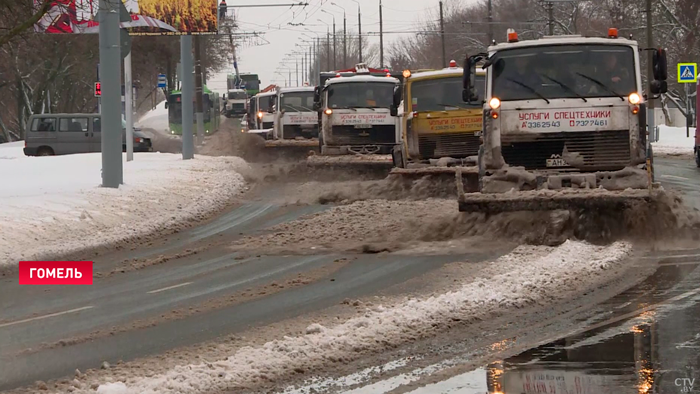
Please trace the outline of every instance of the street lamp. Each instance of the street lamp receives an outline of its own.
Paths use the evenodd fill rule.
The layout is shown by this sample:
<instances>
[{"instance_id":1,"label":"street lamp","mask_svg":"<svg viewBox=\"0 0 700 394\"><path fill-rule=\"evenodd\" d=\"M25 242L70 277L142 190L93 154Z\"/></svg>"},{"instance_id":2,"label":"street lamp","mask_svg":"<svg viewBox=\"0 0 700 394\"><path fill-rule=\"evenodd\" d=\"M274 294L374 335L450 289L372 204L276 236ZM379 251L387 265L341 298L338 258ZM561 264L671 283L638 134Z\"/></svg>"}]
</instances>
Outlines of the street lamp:
<instances>
[{"instance_id":1,"label":"street lamp","mask_svg":"<svg viewBox=\"0 0 700 394\"><path fill-rule=\"evenodd\" d=\"M320 19L316 19L320 22L326 25L327 27L327 48L326 52L327 58L327 66L328 70L331 70L331 65L330 61L331 57L330 46L330 31L329 33L330 28L329 24L324 21Z\"/></svg>"},{"instance_id":2,"label":"street lamp","mask_svg":"<svg viewBox=\"0 0 700 394\"><path fill-rule=\"evenodd\" d=\"M334 2L331 2L331 5L333 5L343 10L343 68L345 69L348 67L347 62L347 41L346 14L346 10L341 6Z\"/></svg>"},{"instance_id":3,"label":"street lamp","mask_svg":"<svg viewBox=\"0 0 700 394\"><path fill-rule=\"evenodd\" d=\"M321 12L331 15L333 19L333 68L337 70L336 58L337 60L336 41L336 27L335 16L331 13L325 10L321 9Z\"/></svg>"},{"instance_id":4,"label":"street lamp","mask_svg":"<svg viewBox=\"0 0 700 394\"><path fill-rule=\"evenodd\" d=\"M358 5L358 27L359 47L359 63L362 63L363 59L362 58L362 43L361 22L361 11L360 4L358 0L351 0L354 2Z\"/></svg>"}]
</instances>

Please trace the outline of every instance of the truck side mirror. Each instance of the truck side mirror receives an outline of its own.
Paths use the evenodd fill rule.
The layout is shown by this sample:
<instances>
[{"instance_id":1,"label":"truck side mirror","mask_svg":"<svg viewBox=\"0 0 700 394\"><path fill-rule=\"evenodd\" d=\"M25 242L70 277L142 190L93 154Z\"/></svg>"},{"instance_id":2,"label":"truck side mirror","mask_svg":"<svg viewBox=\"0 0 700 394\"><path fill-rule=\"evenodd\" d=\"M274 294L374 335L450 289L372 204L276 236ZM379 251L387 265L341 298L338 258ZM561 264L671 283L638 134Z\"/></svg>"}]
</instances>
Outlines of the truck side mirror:
<instances>
[{"instance_id":1,"label":"truck side mirror","mask_svg":"<svg viewBox=\"0 0 700 394\"><path fill-rule=\"evenodd\" d=\"M666 81L668 77L667 60L667 55L665 50L661 48L653 51L653 63L654 79L658 81Z\"/></svg>"},{"instance_id":2,"label":"truck side mirror","mask_svg":"<svg viewBox=\"0 0 700 394\"><path fill-rule=\"evenodd\" d=\"M398 116L398 109L396 105L392 105L390 108L390 116L394 117Z\"/></svg>"},{"instance_id":3,"label":"truck side mirror","mask_svg":"<svg viewBox=\"0 0 700 394\"><path fill-rule=\"evenodd\" d=\"M668 90L667 82L665 81L653 80L650 85L650 90L652 94L656 95L661 94L665 94Z\"/></svg>"},{"instance_id":4,"label":"truck side mirror","mask_svg":"<svg viewBox=\"0 0 700 394\"><path fill-rule=\"evenodd\" d=\"M314 89L314 103L319 103L320 101L321 92L320 91L320 87L318 86L317 85Z\"/></svg>"},{"instance_id":5,"label":"truck side mirror","mask_svg":"<svg viewBox=\"0 0 700 394\"><path fill-rule=\"evenodd\" d=\"M393 96L393 106L397 108L400 105L402 97L402 86L398 85L394 87ZM391 115L394 116L396 115Z\"/></svg>"},{"instance_id":6,"label":"truck side mirror","mask_svg":"<svg viewBox=\"0 0 700 394\"><path fill-rule=\"evenodd\" d=\"M476 63L473 58L467 55L465 59L463 71L463 87L462 98L464 102L471 103L479 101L479 96L475 86Z\"/></svg>"}]
</instances>

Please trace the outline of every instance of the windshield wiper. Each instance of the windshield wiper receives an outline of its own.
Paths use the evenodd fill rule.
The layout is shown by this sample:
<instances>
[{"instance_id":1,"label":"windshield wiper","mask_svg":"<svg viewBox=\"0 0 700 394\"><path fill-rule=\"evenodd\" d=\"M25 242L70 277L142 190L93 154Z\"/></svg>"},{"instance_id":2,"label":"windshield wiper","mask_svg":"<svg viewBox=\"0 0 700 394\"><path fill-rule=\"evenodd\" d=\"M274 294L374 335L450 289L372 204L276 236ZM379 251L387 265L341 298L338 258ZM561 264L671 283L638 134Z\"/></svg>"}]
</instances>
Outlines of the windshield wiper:
<instances>
[{"instance_id":1,"label":"windshield wiper","mask_svg":"<svg viewBox=\"0 0 700 394\"><path fill-rule=\"evenodd\" d=\"M508 77L506 79L523 87L527 89L536 95L540 98L544 100L549 104L550 102L547 98L532 87L521 82Z\"/></svg>"},{"instance_id":2,"label":"windshield wiper","mask_svg":"<svg viewBox=\"0 0 700 394\"><path fill-rule=\"evenodd\" d=\"M593 82L597 85L603 88L618 97L623 101L625 100L623 95L622 97L622 95L598 80L585 74L579 73L581 72L576 72L576 74Z\"/></svg>"},{"instance_id":3,"label":"windshield wiper","mask_svg":"<svg viewBox=\"0 0 700 394\"><path fill-rule=\"evenodd\" d=\"M540 74L538 73L539 76L546 78L556 83L570 93L571 93L582 99L585 103L589 101L583 96L570 87L559 81L546 75Z\"/></svg>"},{"instance_id":4,"label":"windshield wiper","mask_svg":"<svg viewBox=\"0 0 700 394\"><path fill-rule=\"evenodd\" d=\"M312 109L304 106L301 106L299 107L305 110L307 110L307 112L316 112Z\"/></svg>"}]
</instances>

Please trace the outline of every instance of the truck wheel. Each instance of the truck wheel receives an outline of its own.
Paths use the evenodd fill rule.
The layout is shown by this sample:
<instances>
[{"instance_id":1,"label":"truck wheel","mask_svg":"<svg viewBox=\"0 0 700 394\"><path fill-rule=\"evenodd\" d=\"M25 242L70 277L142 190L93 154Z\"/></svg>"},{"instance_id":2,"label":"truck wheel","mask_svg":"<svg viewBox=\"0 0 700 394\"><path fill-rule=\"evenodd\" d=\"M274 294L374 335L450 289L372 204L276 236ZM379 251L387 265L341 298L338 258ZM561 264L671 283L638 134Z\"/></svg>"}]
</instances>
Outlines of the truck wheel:
<instances>
[{"instance_id":1,"label":"truck wheel","mask_svg":"<svg viewBox=\"0 0 700 394\"><path fill-rule=\"evenodd\" d=\"M696 165L699 169L700 167L700 149L695 148L695 159Z\"/></svg>"}]
</instances>

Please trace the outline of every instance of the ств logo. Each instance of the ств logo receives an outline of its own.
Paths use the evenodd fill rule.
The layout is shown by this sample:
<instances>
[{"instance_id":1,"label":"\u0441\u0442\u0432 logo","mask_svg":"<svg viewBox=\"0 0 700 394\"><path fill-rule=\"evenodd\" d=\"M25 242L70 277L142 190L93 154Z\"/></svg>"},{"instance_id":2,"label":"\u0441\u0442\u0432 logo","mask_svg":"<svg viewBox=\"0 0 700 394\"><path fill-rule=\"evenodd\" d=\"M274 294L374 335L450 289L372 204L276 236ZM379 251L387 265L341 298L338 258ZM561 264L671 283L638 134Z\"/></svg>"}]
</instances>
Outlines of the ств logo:
<instances>
[{"instance_id":1,"label":"\u0441\u0442\u0432 logo","mask_svg":"<svg viewBox=\"0 0 700 394\"><path fill-rule=\"evenodd\" d=\"M89 261L19 261L19 285L93 285L93 262Z\"/></svg>"}]
</instances>

